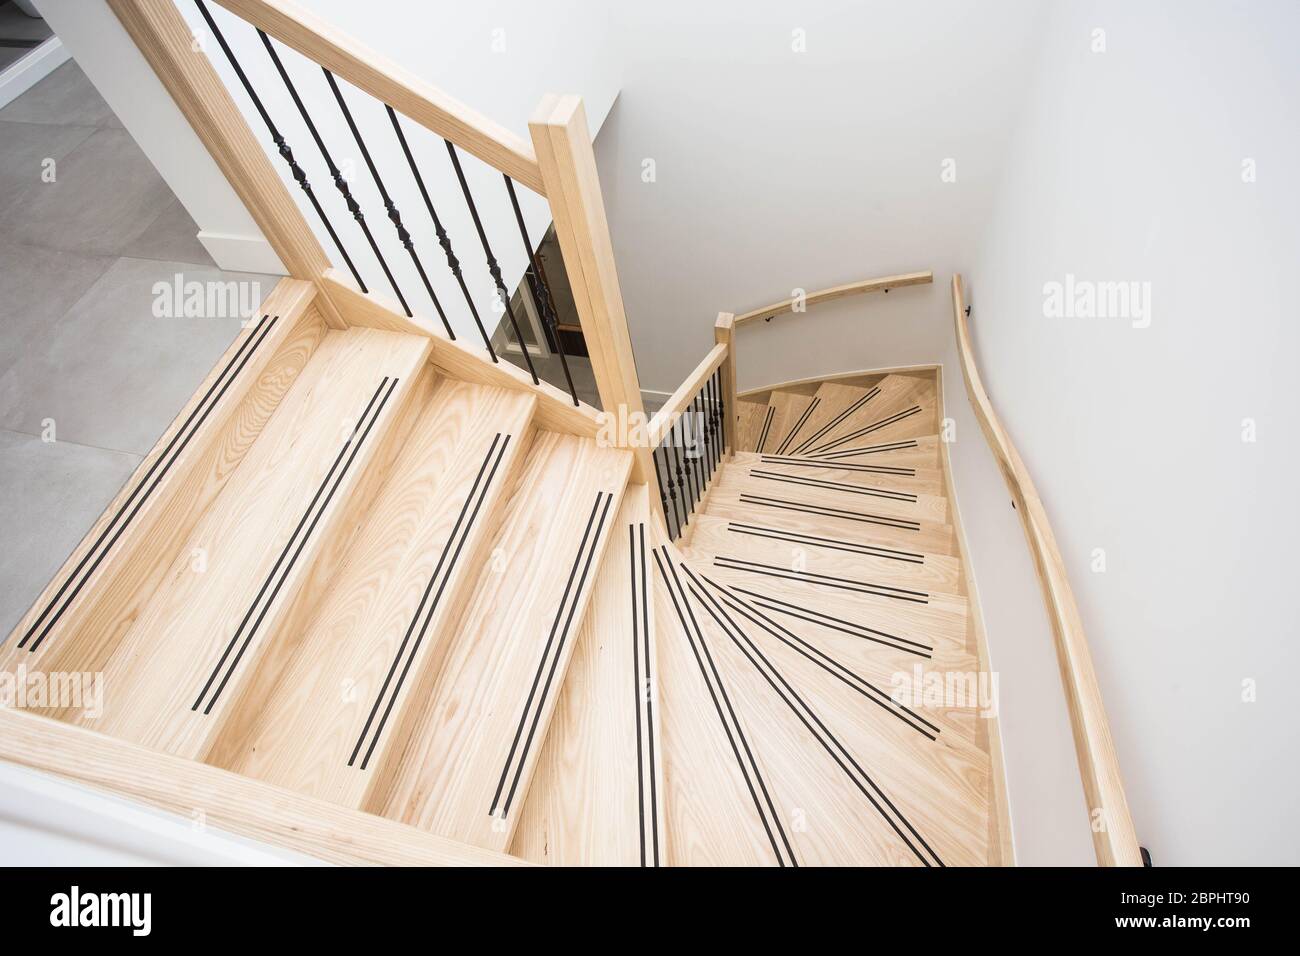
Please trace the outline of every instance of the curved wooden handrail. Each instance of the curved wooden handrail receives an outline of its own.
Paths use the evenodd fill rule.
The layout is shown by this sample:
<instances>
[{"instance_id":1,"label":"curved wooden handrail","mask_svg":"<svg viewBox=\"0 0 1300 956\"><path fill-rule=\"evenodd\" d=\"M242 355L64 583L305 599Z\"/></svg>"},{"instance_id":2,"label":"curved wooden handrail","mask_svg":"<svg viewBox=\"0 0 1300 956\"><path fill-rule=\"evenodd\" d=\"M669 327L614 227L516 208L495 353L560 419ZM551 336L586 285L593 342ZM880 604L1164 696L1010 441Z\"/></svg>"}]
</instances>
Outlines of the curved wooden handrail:
<instances>
[{"instance_id":1,"label":"curved wooden handrail","mask_svg":"<svg viewBox=\"0 0 1300 956\"><path fill-rule=\"evenodd\" d=\"M414 74L354 40L320 17L286 0L214 0L218 4L416 122L448 140L541 195L545 195L543 180L532 144L452 98Z\"/></svg>"},{"instance_id":2,"label":"curved wooden handrail","mask_svg":"<svg viewBox=\"0 0 1300 956\"><path fill-rule=\"evenodd\" d=\"M931 283L933 276L931 271L925 271L864 280L807 293L801 300L805 307L854 295L914 285ZM734 321L736 327L761 319L765 320L792 311L796 301L793 297L776 303L736 315Z\"/></svg>"},{"instance_id":3,"label":"curved wooden handrail","mask_svg":"<svg viewBox=\"0 0 1300 956\"><path fill-rule=\"evenodd\" d=\"M1125 795L1118 762L1083 625L1046 512L1020 456L993 409L975 363L966 316L961 276L953 275L952 288L956 342L970 402L1005 479L1021 519L1034 560L1055 636L1055 641L1098 863L1104 866L1143 866L1141 853Z\"/></svg>"}]
</instances>

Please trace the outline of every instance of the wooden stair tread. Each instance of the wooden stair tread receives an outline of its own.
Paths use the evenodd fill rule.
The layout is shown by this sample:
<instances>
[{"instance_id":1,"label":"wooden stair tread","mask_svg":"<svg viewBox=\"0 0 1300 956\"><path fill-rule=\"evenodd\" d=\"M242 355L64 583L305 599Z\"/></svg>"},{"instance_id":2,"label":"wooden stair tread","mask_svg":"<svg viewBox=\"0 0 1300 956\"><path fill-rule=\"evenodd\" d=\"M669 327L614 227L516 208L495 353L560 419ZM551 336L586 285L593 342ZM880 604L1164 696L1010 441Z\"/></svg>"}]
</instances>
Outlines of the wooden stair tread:
<instances>
[{"instance_id":1,"label":"wooden stair tread","mask_svg":"<svg viewBox=\"0 0 1300 956\"><path fill-rule=\"evenodd\" d=\"M895 549L865 547L861 543L819 535L806 536L775 526L734 520L713 515L699 515L692 521L696 525L690 544L692 552L710 555L732 555L772 564L801 567L815 573L877 581L941 593L960 595L964 586L960 561L952 556L899 551Z\"/></svg>"},{"instance_id":2,"label":"wooden stair tread","mask_svg":"<svg viewBox=\"0 0 1300 956\"><path fill-rule=\"evenodd\" d=\"M956 543L951 525L920 521L894 516L874 506L827 506L808 500L795 489L790 492L759 493L719 483L710 496L707 513L736 520L775 526L799 532L873 544L914 552L956 555Z\"/></svg>"},{"instance_id":3,"label":"wooden stair tread","mask_svg":"<svg viewBox=\"0 0 1300 956\"><path fill-rule=\"evenodd\" d=\"M182 756L203 757L282 617L296 601L299 583L311 575L318 553L338 543L337 529L353 505L351 497L384 446L385 433L401 421L404 404L427 361L429 340L394 332L352 329L329 332L234 474L171 563L168 574L106 666L105 684L112 689L99 719L87 721L93 729Z\"/></svg>"},{"instance_id":4,"label":"wooden stair tread","mask_svg":"<svg viewBox=\"0 0 1300 956\"><path fill-rule=\"evenodd\" d=\"M860 511L938 524L947 524L948 508L946 497L863 483L842 483L814 474L791 468L782 468L760 462L752 465L731 461L716 479L716 486L720 493L736 495L746 494L790 499L839 510Z\"/></svg>"},{"instance_id":5,"label":"wooden stair tread","mask_svg":"<svg viewBox=\"0 0 1300 956\"><path fill-rule=\"evenodd\" d=\"M353 807L363 807L401 745L413 717L411 711L425 700L470 588L476 582L484 547L498 528L499 507L516 481L516 468L527 453L536 398L522 392L440 378L412 411L414 422L338 573L261 711L250 718L248 727L228 727L227 751L211 761L238 772Z\"/></svg>"},{"instance_id":6,"label":"wooden stair tread","mask_svg":"<svg viewBox=\"0 0 1300 956\"><path fill-rule=\"evenodd\" d=\"M175 554L208 506L216 499L325 335L324 323L310 304L310 284L284 279L263 305L268 310L237 337L163 435L0 648L0 670L11 671L22 663L27 669L101 671L115 647L162 580L170 556Z\"/></svg>"},{"instance_id":7,"label":"wooden stair tread","mask_svg":"<svg viewBox=\"0 0 1300 956\"><path fill-rule=\"evenodd\" d=\"M742 449L749 450L757 447L770 411L769 406L765 403L758 403L739 399L736 403L735 432L734 446L737 450Z\"/></svg>"},{"instance_id":8,"label":"wooden stair tread","mask_svg":"<svg viewBox=\"0 0 1300 956\"><path fill-rule=\"evenodd\" d=\"M600 559L611 534L632 461L628 452L600 447L592 440L546 432L536 437L501 526L446 656L432 693L408 739L388 791L373 807L384 815L473 845L504 851L511 843L597 573Z\"/></svg>"},{"instance_id":9,"label":"wooden stair tread","mask_svg":"<svg viewBox=\"0 0 1300 956\"><path fill-rule=\"evenodd\" d=\"M556 865L666 865L668 858L664 813L663 742L660 720L658 660L655 643L654 571L648 566L654 541L647 486L633 486L624 497L601 568L510 851L532 862Z\"/></svg>"},{"instance_id":10,"label":"wooden stair tread","mask_svg":"<svg viewBox=\"0 0 1300 956\"><path fill-rule=\"evenodd\" d=\"M894 730L882 725L879 710L839 698L841 683L741 619L721 598L709 598L709 585L689 568L689 562L678 558L679 600L689 601L695 618L679 628L696 630L695 639L704 645L734 715L731 723L746 740L729 755L738 768L748 763L755 786L741 814L730 804L724 808L754 831L749 842L765 844L767 862L783 864L908 864L976 862L982 855L981 760L963 740L951 746L938 735L933 739L904 726ZM724 807L712 802L713 816L723 815ZM697 798L703 804L713 800L711 792ZM722 725L716 707L711 720ZM703 707L698 719L710 719ZM669 835L676 853L675 830Z\"/></svg>"},{"instance_id":11,"label":"wooden stair tread","mask_svg":"<svg viewBox=\"0 0 1300 956\"><path fill-rule=\"evenodd\" d=\"M846 484L893 489L935 496L944 496L947 490L940 469L890 464L885 460L869 461L815 459L804 456L780 456L738 451L727 464L728 469L760 467L775 472Z\"/></svg>"},{"instance_id":12,"label":"wooden stair tread","mask_svg":"<svg viewBox=\"0 0 1300 956\"><path fill-rule=\"evenodd\" d=\"M769 396L769 407L773 409L771 424L768 428L766 441L757 450L773 453L780 453L793 431L797 431L801 420L813 404L815 397L786 390L774 390Z\"/></svg>"},{"instance_id":13,"label":"wooden stair tread","mask_svg":"<svg viewBox=\"0 0 1300 956\"><path fill-rule=\"evenodd\" d=\"M937 428L936 405L936 390L932 380L900 375L888 375L871 389L875 396L860 409L814 438L808 433L786 451L797 454L815 456L849 448L893 442L935 433Z\"/></svg>"}]
</instances>

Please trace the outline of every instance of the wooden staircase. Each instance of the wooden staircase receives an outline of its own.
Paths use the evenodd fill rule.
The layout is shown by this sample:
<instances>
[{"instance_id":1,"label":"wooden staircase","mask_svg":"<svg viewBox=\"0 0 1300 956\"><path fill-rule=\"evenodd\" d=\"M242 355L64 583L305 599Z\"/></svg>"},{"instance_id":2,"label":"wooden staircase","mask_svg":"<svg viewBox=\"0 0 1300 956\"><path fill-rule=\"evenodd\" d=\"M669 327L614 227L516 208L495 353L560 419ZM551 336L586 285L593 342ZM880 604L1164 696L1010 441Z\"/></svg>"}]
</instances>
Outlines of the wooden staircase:
<instances>
[{"instance_id":1,"label":"wooden staircase","mask_svg":"<svg viewBox=\"0 0 1300 956\"><path fill-rule=\"evenodd\" d=\"M795 299L716 321L714 347L646 427L586 117L577 97L544 97L523 141L283 0L215 0L276 57L272 37L381 103L405 148L404 121L442 137L458 173L457 147L504 177L538 306L554 311L516 195L516 181L547 201L604 413L497 356L409 149L405 154L434 224L415 243L390 199L385 208L443 324L410 310L370 233L365 233L398 300L369 289L268 113L259 115L352 276L336 269L170 0L108 0L295 278L282 281L0 649L0 673L103 674L103 698L0 711L0 756L188 814L200 809L216 825L338 862L607 865L973 865L1010 863L1009 819L984 648L940 433L942 398L937 366L801 382L736 397L735 327L795 310ZM1140 861L1086 644L1041 506L997 423L990 427L1045 579L1089 804L1108 814L1095 840L1101 863ZM419 256L435 233L484 344L456 337ZM806 304L931 282L928 271L870 280L808 294ZM496 288L510 296L464 176L459 181ZM953 283L958 342L970 362L958 283ZM335 179L357 223L363 220L343 177Z\"/></svg>"}]
</instances>

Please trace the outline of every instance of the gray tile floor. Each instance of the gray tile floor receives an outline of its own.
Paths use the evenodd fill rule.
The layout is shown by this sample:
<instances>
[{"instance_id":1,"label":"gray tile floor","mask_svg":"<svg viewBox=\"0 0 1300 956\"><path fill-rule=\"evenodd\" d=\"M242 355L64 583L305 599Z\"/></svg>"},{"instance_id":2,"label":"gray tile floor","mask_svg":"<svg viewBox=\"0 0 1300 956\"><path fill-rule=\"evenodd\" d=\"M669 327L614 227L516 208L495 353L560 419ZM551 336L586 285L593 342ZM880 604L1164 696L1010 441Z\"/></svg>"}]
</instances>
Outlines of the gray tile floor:
<instances>
[{"instance_id":1,"label":"gray tile floor","mask_svg":"<svg viewBox=\"0 0 1300 956\"><path fill-rule=\"evenodd\" d=\"M68 62L0 112L0 524L5 538L0 553L0 641L7 635L240 330L240 317L170 317L159 293L179 282L257 282L255 302L269 292L277 278L220 271L195 238L197 227L75 63ZM53 183L42 174L52 163Z\"/></svg>"}]
</instances>

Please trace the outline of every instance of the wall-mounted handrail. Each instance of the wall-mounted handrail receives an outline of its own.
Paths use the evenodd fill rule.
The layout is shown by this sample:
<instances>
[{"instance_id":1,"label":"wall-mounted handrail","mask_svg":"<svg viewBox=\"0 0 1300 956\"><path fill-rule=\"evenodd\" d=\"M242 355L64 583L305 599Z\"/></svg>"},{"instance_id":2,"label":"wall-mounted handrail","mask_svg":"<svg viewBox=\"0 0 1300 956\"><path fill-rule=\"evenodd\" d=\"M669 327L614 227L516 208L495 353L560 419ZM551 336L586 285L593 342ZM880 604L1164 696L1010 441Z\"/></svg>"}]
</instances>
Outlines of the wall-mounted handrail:
<instances>
[{"instance_id":1,"label":"wall-mounted handrail","mask_svg":"<svg viewBox=\"0 0 1300 956\"><path fill-rule=\"evenodd\" d=\"M888 292L890 289L933 282L932 272L924 271L870 279L828 288L809 293L797 298L793 297L756 309L736 315L733 324L738 327L751 322L770 319L776 316L794 311L796 305L809 306L850 296L877 291Z\"/></svg>"},{"instance_id":2,"label":"wall-mounted handrail","mask_svg":"<svg viewBox=\"0 0 1300 956\"><path fill-rule=\"evenodd\" d=\"M416 75L351 38L326 21L286 0L213 0L234 14L384 103L538 193L545 195L542 175L530 143L458 101Z\"/></svg>"},{"instance_id":3,"label":"wall-mounted handrail","mask_svg":"<svg viewBox=\"0 0 1300 956\"><path fill-rule=\"evenodd\" d=\"M1144 864L1125 795L1118 762L1083 625L1051 526L1028 471L990 402L973 355L960 274L953 276L952 289L956 342L970 402L1011 493L1033 557L1054 632L1056 646L1098 864L1106 866L1140 866Z\"/></svg>"}]
</instances>

